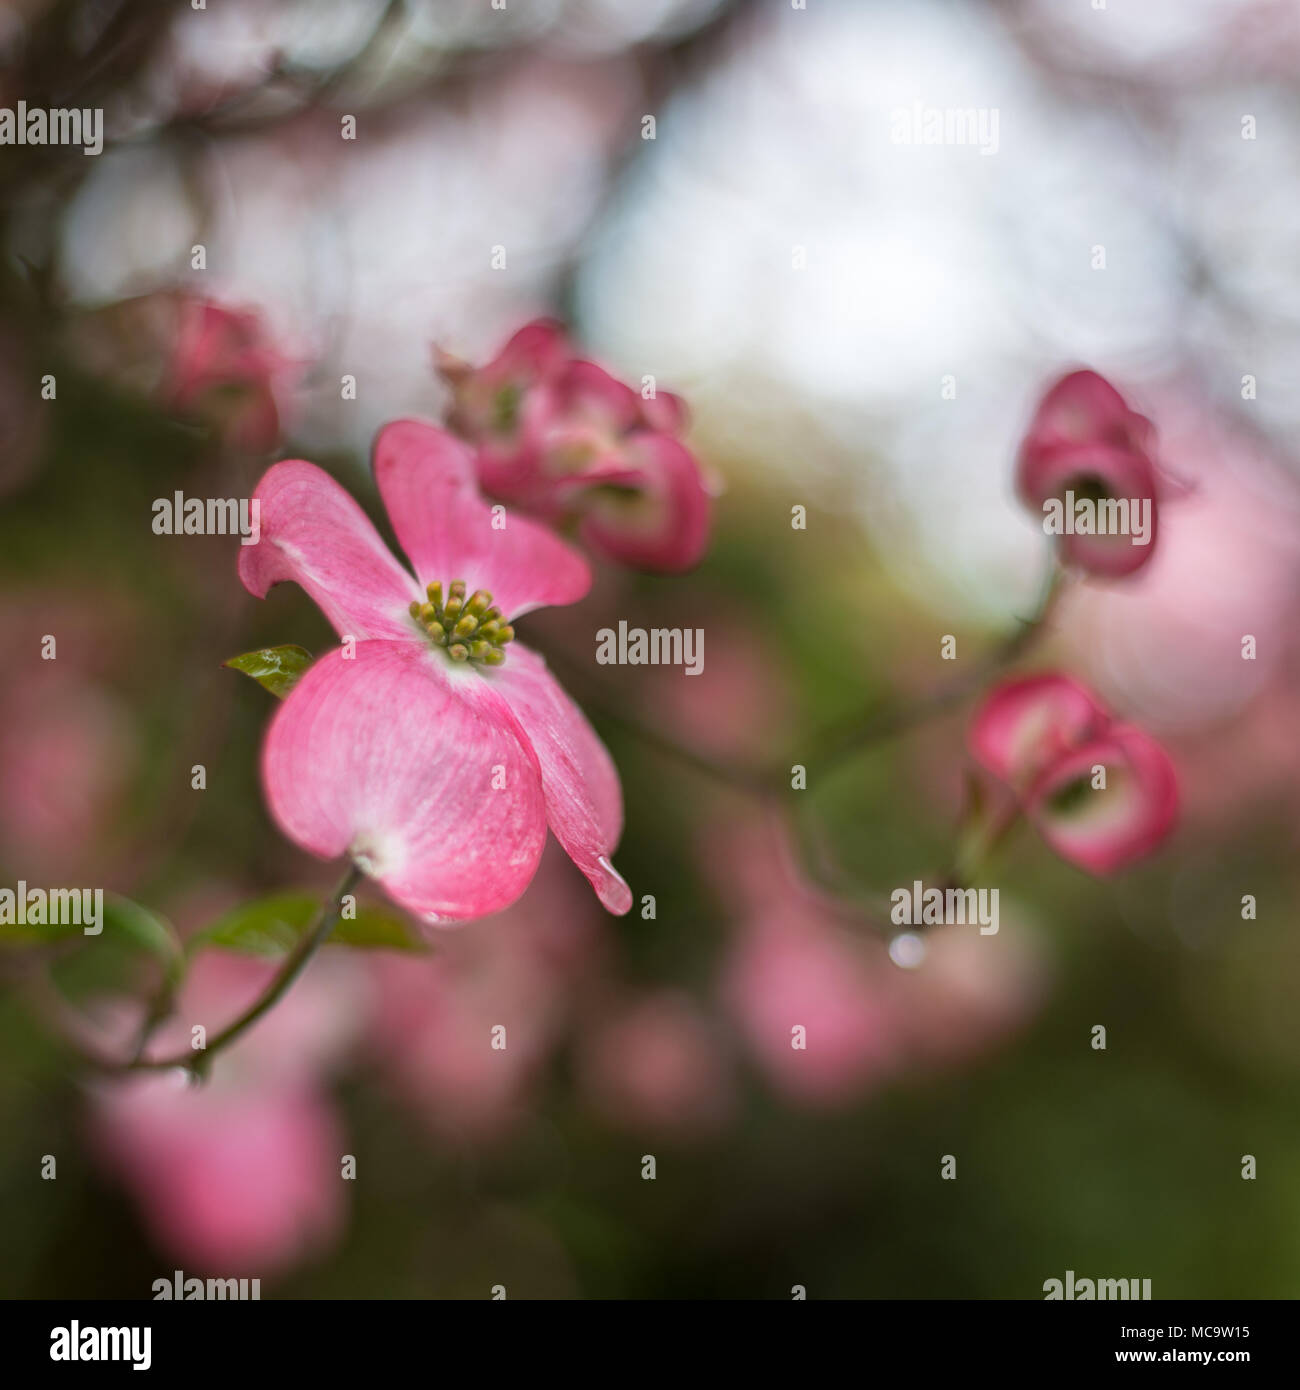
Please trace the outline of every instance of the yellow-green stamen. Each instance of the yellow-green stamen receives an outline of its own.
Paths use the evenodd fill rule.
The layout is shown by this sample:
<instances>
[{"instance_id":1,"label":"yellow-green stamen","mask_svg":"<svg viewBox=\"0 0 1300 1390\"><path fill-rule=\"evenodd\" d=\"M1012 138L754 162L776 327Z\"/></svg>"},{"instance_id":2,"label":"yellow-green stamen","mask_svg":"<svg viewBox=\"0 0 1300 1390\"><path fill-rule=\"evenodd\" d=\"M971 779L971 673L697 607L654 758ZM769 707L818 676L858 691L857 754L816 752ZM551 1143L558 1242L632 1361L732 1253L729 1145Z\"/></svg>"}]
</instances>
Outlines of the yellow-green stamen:
<instances>
[{"instance_id":1,"label":"yellow-green stamen","mask_svg":"<svg viewBox=\"0 0 1300 1390\"><path fill-rule=\"evenodd\" d=\"M467 600L465 580L455 580L448 585L444 602L444 587L440 581L429 582L426 590L427 601L412 600L409 611L412 617L434 644L444 648L451 660L497 667L505 661L505 648L515 635L513 627L504 621L500 610L493 605L491 593L478 589Z\"/></svg>"}]
</instances>

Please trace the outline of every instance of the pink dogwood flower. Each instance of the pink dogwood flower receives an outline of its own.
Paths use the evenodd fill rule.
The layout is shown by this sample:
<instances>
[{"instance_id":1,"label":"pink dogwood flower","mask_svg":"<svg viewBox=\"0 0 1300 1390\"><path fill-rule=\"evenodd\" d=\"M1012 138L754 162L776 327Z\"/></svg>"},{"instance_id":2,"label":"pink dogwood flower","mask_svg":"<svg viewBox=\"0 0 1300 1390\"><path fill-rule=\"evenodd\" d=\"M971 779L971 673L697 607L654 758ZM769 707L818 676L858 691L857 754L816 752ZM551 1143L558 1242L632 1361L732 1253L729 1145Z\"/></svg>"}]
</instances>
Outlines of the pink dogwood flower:
<instances>
[{"instance_id":1,"label":"pink dogwood flower","mask_svg":"<svg viewBox=\"0 0 1300 1390\"><path fill-rule=\"evenodd\" d=\"M490 363L475 369L446 354L437 354L438 369L454 393L448 424L477 447L480 481L491 494L556 524L576 519L584 543L610 559L645 570L677 573L697 563L707 546L712 502L698 463L678 438L688 423L684 403L672 393L658 392L646 400L595 363L574 356L559 324L543 318L521 328Z\"/></svg>"},{"instance_id":2,"label":"pink dogwood flower","mask_svg":"<svg viewBox=\"0 0 1300 1390\"><path fill-rule=\"evenodd\" d=\"M1148 855L1168 836L1178 816L1178 779L1169 756L1156 740L1139 728L1114 721L1095 696L1067 676L1050 674L1005 682L991 691L972 722L967 745L976 761L1013 789L1020 805L1051 847L1063 858L1096 875L1109 875Z\"/></svg>"},{"instance_id":3,"label":"pink dogwood flower","mask_svg":"<svg viewBox=\"0 0 1300 1390\"><path fill-rule=\"evenodd\" d=\"M260 598L278 581L295 580L315 600L345 642L316 661L289 694L270 725L261 762L270 813L290 840L323 859L348 854L398 902L432 923L466 920L499 910L520 897L538 866L548 826L612 913L627 912L632 894L609 860L622 829L622 796L617 771L597 735L536 654L514 641L513 619L539 606L574 603L588 592L592 576L584 559L549 530L524 518L501 515L479 497L469 448L432 424L403 419L381 429L374 450L374 476L399 541L416 574L399 564L354 499L324 471L301 459L278 463L265 474L255 493L261 508L260 542L240 549L239 573L247 589Z\"/></svg>"},{"instance_id":4,"label":"pink dogwood flower","mask_svg":"<svg viewBox=\"0 0 1300 1390\"><path fill-rule=\"evenodd\" d=\"M1084 502L1087 510L1106 502L1126 503L1129 532L1086 530L1058 535L1062 560L1092 574L1114 578L1133 573L1148 562L1155 550L1160 476L1153 458L1154 429L1150 421L1130 409L1118 391L1098 373L1082 369L1063 376L1044 394L1023 441L1018 462L1017 489L1024 502L1040 516L1052 501L1062 502L1062 519L1074 524L1072 509ZM1149 514L1149 530L1143 542L1137 534L1139 518Z\"/></svg>"}]
</instances>

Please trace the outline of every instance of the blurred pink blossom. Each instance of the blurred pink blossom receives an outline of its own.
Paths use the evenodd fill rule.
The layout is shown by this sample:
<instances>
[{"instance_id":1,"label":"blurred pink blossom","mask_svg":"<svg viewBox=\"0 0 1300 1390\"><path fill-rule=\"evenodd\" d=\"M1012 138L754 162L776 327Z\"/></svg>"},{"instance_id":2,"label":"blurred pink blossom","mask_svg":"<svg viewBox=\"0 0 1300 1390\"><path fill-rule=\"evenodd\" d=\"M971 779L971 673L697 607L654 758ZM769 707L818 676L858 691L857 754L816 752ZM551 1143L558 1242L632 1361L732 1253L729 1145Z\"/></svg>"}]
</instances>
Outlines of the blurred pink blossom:
<instances>
[{"instance_id":1,"label":"blurred pink blossom","mask_svg":"<svg viewBox=\"0 0 1300 1390\"><path fill-rule=\"evenodd\" d=\"M273 449L295 404L295 392L305 364L290 355L271 336L257 309L233 307L177 289L164 289L117 301L75 317L70 327L70 347L89 371L132 393L148 398L164 410L207 427L228 447L241 453L262 454Z\"/></svg>"},{"instance_id":2,"label":"blurred pink blossom","mask_svg":"<svg viewBox=\"0 0 1300 1390\"><path fill-rule=\"evenodd\" d=\"M563 856L552 848L525 896L507 911L480 921L473 932L443 934L430 957L417 959L380 954L371 963L378 997L372 1024L372 1045L383 1071L436 1137L489 1141L509 1133L527 1113L530 1096L562 1034L576 990L596 965L598 926L589 896Z\"/></svg>"},{"instance_id":3,"label":"blurred pink blossom","mask_svg":"<svg viewBox=\"0 0 1300 1390\"><path fill-rule=\"evenodd\" d=\"M109 677L128 641L129 623L122 605L103 593L92 615L80 594L70 590L15 604L0 613L0 640L10 658L0 682L0 860L14 876L72 878L103 871L113 851L113 838L135 770L139 751L135 724ZM47 638L53 638L52 659L44 658Z\"/></svg>"},{"instance_id":4,"label":"blurred pink blossom","mask_svg":"<svg viewBox=\"0 0 1300 1390\"><path fill-rule=\"evenodd\" d=\"M726 833L716 851L715 870L742 893L741 918L720 975L719 994L754 1058L776 1088L791 1099L811 1105L835 1105L861 1094L885 1076L896 1063L897 1037L882 976L883 951L879 944L850 933L820 901L815 890L797 881L781 833L768 825L748 824Z\"/></svg>"},{"instance_id":5,"label":"blurred pink blossom","mask_svg":"<svg viewBox=\"0 0 1300 1390\"><path fill-rule=\"evenodd\" d=\"M968 744L974 759L1017 792L1027 814L1053 849L1067 860L1097 875L1111 874L1148 855L1167 838L1178 816L1178 780L1170 757L1152 736L1133 726L1115 722L1091 693L1067 676L1048 674L1003 682L990 691L972 721Z\"/></svg>"},{"instance_id":6,"label":"blurred pink blossom","mask_svg":"<svg viewBox=\"0 0 1300 1390\"><path fill-rule=\"evenodd\" d=\"M1219 726L1275 678L1295 652L1296 595L1300 590L1300 490L1262 437L1209 411L1188 385L1157 398L1165 447L1189 485L1162 531L1159 553L1133 582L1124 586L1084 585L1066 594L1059 611L1061 639L1072 665L1080 665L1104 693L1146 724L1162 731ZM1242 777L1268 772L1266 760L1239 768Z\"/></svg>"},{"instance_id":7,"label":"blurred pink blossom","mask_svg":"<svg viewBox=\"0 0 1300 1390\"><path fill-rule=\"evenodd\" d=\"M893 971L889 984L890 994L909 1061L948 1065L968 1060L1010 1036L1029 1019L1046 994L1047 975L1038 949L1003 902L998 933L984 936L967 927L946 925L927 930L923 937L925 957L917 969Z\"/></svg>"},{"instance_id":8,"label":"blurred pink blossom","mask_svg":"<svg viewBox=\"0 0 1300 1390\"><path fill-rule=\"evenodd\" d=\"M922 960L916 969L899 968L874 925L854 909L835 901L803 878L781 826L749 823L731 827L714 846L709 861L716 879L736 901L740 923L721 972L719 997L756 1062L782 1096L803 1106L830 1107L850 1104L917 1065L958 1063L976 1056L1024 1022L1042 996L1042 970L1028 935L1013 928L1004 935L981 935L976 926L944 926L924 931Z\"/></svg>"},{"instance_id":9,"label":"blurred pink blossom","mask_svg":"<svg viewBox=\"0 0 1300 1390\"><path fill-rule=\"evenodd\" d=\"M633 998L617 998L607 1003L599 1019L584 1029L577 1040L579 1081L590 1103L613 1123L630 1129L648 1129L685 1137L720 1130L733 1109L729 1061L717 1029L699 1007L682 993L662 990Z\"/></svg>"},{"instance_id":10,"label":"blurred pink blossom","mask_svg":"<svg viewBox=\"0 0 1300 1390\"><path fill-rule=\"evenodd\" d=\"M1068 495L1094 503L1106 499L1126 499L1130 508L1141 504L1150 508L1150 532L1144 544L1131 534L1062 534L1058 540L1063 561L1099 576L1114 578L1130 574L1148 563L1155 551L1157 524L1157 471L1151 454L1155 436L1150 421L1130 409L1112 385L1094 372L1081 370L1063 376L1045 393L1024 438L1019 457L1017 487L1029 508L1042 515L1045 503Z\"/></svg>"},{"instance_id":11,"label":"blurred pink blossom","mask_svg":"<svg viewBox=\"0 0 1300 1390\"><path fill-rule=\"evenodd\" d=\"M256 455L270 451L280 438L282 424L282 400L287 398L287 388L300 367L272 344L256 311L236 310L203 298L181 297L177 302L178 320L161 394L164 405L180 414L198 416L214 427L230 448Z\"/></svg>"},{"instance_id":12,"label":"blurred pink blossom","mask_svg":"<svg viewBox=\"0 0 1300 1390\"><path fill-rule=\"evenodd\" d=\"M271 1276L326 1247L341 1231L346 1204L340 1163L347 1147L323 1082L358 1025L360 1003L354 978L321 960L253 1029L214 1060L210 1079L196 1087L177 1072L157 1072L97 1083L92 1092L92 1134L106 1161L132 1193L159 1247L194 1271L244 1277ZM258 997L279 963L210 949L197 957L179 998L175 1018L159 1030L147 1056L169 1056L191 1046L191 1028L202 1024L210 1037Z\"/></svg>"},{"instance_id":13,"label":"blurred pink blossom","mask_svg":"<svg viewBox=\"0 0 1300 1390\"><path fill-rule=\"evenodd\" d=\"M709 492L696 460L677 438L687 424L684 402L669 392L640 395L593 363L573 356L560 324L544 318L523 326L491 361L476 369L444 352L435 353L437 368L454 393L449 425L477 447L480 478L489 493L556 523L577 517L581 536L596 552L635 568L672 573L692 567L702 557L708 541L711 507Z\"/></svg>"}]
</instances>

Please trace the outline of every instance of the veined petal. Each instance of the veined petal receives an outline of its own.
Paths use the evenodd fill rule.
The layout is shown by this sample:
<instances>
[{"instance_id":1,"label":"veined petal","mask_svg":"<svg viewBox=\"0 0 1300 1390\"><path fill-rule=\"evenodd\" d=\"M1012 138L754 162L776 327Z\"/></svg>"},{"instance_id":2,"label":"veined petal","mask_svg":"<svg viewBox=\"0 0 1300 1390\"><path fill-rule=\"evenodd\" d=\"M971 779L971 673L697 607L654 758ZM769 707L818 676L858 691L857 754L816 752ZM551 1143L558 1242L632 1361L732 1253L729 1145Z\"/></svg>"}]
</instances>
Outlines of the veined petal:
<instances>
[{"instance_id":1,"label":"veined petal","mask_svg":"<svg viewBox=\"0 0 1300 1390\"><path fill-rule=\"evenodd\" d=\"M614 488L594 488L583 500L582 538L591 546L620 563L652 571L677 573L698 563L708 545L712 502L696 459L679 441L665 434L638 432L629 437L623 447L626 463L634 472Z\"/></svg>"},{"instance_id":2,"label":"veined petal","mask_svg":"<svg viewBox=\"0 0 1300 1390\"><path fill-rule=\"evenodd\" d=\"M1029 796L1028 811L1046 841L1059 855L1093 874L1111 874L1153 851L1172 830L1178 811L1178 784L1174 766L1162 746L1144 731L1130 726L1113 726L1102 737L1060 760L1042 777ZM1094 768L1105 768L1105 787L1093 787Z\"/></svg>"},{"instance_id":3,"label":"veined petal","mask_svg":"<svg viewBox=\"0 0 1300 1390\"><path fill-rule=\"evenodd\" d=\"M435 426L414 420L400 420L383 427L375 441L374 473L397 536L421 582L465 580L468 592L483 588L492 594L494 603L510 618L540 606L569 604L583 597L590 588L591 574L584 558L544 527L514 514L506 517L504 526L493 527L494 509L479 496L472 454L466 445Z\"/></svg>"},{"instance_id":4,"label":"veined petal","mask_svg":"<svg viewBox=\"0 0 1300 1390\"><path fill-rule=\"evenodd\" d=\"M1102 734L1110 718L1096 699L1081 685L1067 676L1052 673L1006 682L992 690L975 716L967 739L972 757L996 776L1022 791L1064 755Z\"/></svg>"},{"instance_id":5,"label":"veined petal","mask_svg":"<svg viewBox=\"0 0 1300 1390\"><path fill-rule=\"evenodd\" d=\"M539 762L549 824L558 841L588 879L606 908L619 915L630 910L631 890L609 861L622 833L623 807L619 776L607 750L577 705L566 694L539 655L514 643L505 664L491 673L490 684L503 695L531 743Z\"/></svg>"},{"instance_id":6,"label":"veined petal","mask_svg":"<svg viewBox=\"0 0 1300 1390\"><path fill-rule=\"evenodd\" d=\"M536 757L495 702L464 696L457 686L473 692L484 679L472 669L452 670L441 653L409 641L359 642L351 660L337 649L320 658L293 689L271 723L261 761L266 797L276 822L291 841L327 860L347 853L399 903L432 921L465 920L503 909L522 894L535 870L545 842L546 808Z\"/></svg>"},{"instance_id":7,"label":"veined petal","mask_svg":"<svg viewBox=\"0 0 1300 1390\"><path fill-rule=\"evenodd\" d=\"M239 547L239 577L250 592L262 599L277 582L292 580L303 587L329 619L340 636L394 638L414 636L407 611L412 599L423 595L413 579L387 547L359 505L333 478L316 466L300 459L276 463L263 477L252 498L260 505L260 535L256 544Z\"/></svg>"}]
</instances>

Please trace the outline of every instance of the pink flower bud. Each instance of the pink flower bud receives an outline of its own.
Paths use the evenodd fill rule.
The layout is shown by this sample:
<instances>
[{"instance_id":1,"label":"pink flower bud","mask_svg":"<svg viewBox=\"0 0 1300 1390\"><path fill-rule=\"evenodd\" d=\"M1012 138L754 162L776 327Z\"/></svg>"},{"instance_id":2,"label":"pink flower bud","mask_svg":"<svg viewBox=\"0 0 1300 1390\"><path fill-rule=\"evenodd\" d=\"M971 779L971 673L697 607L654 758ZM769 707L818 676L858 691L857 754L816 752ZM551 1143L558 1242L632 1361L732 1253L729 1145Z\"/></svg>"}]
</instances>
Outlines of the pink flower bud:
<instances>
[{"instance_id":1,"label":"pink flower bud","mask_svg":"<svg viewBox=\"0 0 1300 1390\"><path fill-rule=\"evenodd\" d=\"M1023 809L1058 855L1095 874L1109 874L1152 852L1172 830L1178 812L1178 779L1169 756L1152 737L1136 727L1116 723L1092 694L1067 676L1048 674L1002 683L989 694L972 722L967 743L977 762L1012 787Z\"/></svg>"},{"instance_id":2,"label":"pink flower bud","mask_svg":"<svg viewBox=\"0 0 1300 1390\"><path fill-rule=\"evenodd\" d=\"M1089 573L1115 578L1141 569L1155 551L1158 475L1152 455L1154 429L1146 418L1130 410L1120 394L1099 374L1085 370L1068 374L1051 387L1041 401L1022 443L1017 470L1017 491L1030 509L1044 516L1045 529L1058 536L1062 560Z\"/></svg>"},{"instance_id":3,"label":"pink flower bud","mask_svg":"<svg viewBox=\"0 0 1300 1390\"><path fill-rule=\"evenodd\" d=\"M1172 831L1178 812L1178 781L1172 762L1162 746L1145 732L1132 726L1112 725L1101 737L1058 760L1028 794L1028 814L1047 842L1061 857L1095 875L1110 875L1153 852Z\"/></svg>"},{"instance_id":4,"label":"pink flower bud","mask_svg":"<svg viewBox=\"0 0 1300 1390\"><path fill-rule=\"evenodd\" d=\"M434 354L438 369L454 393L448 425L475 447L479 481L491 495L557 525L577 519L582 537L592 549L617 562L649 571L678 572L697 564L707 546L712 498L696 459L677 439L688 421L683 401L668 391L644 398L593 362L573 356L557 323L540 319L519 330L495 359L477 369L444 354Z\"/></svg>"},{"instance_id":5,"label":"pink flower bud","mask_svg":"<svg viewBox=\"0 0 1300 1390\"><path fill-rule=\"evenodd\" d=\"M1109 715L1091 693L1067 675L1049 673L1003 682L990 692L972 721L967 744L974 759L1001 780L1023 792L1062 757L1100 734L1109 722Z\"/></svg>"}]
</instances>

